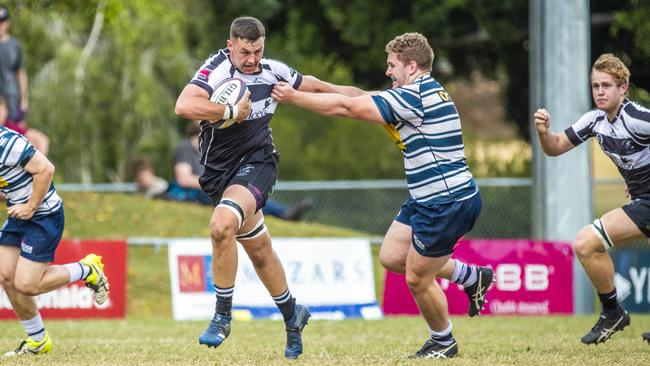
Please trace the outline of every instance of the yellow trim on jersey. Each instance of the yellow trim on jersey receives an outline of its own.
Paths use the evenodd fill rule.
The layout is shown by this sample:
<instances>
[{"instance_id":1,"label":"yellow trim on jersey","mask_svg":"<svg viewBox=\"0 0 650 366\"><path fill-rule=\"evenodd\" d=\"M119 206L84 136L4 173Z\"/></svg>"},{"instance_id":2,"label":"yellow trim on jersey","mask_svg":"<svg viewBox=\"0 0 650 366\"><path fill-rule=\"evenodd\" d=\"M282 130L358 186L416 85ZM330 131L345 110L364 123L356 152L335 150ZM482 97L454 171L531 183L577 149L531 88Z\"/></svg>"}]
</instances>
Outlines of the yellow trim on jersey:
<instances>
[{"instance_id":1,"label":"yellow trim on jersey","mask_svg":"<svg viewBox=\"0 0 650 366\"><path fill-rule=\"evenodd\" d=\"M383 126L397 146L402 151L406 149L404 144L401 139L399 133L394 125L390 124L384 124Z\"/></svg>"}]
</instances>

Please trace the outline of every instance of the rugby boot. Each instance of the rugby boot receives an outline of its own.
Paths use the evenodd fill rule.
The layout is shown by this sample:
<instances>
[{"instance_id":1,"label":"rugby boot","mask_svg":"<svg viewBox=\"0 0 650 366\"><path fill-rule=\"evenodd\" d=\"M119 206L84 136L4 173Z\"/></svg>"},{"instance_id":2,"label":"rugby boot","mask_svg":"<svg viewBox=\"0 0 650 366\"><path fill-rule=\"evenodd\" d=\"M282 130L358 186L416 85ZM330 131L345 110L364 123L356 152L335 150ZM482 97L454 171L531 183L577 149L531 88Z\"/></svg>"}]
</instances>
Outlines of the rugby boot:
<instances>
[{"instance_id":1,"label":"rugby boot","mask_svg":"<svg viewBox=\"0 0 650 366\"><path fill-rule=\"evenodd\" d=\"M208 327L201 335L199 338L199 344L206 345L209 347L217 347L222 344L225 339L229 336L231 329L231 324L232 316L226 316L215 313L215 314Z\"/></svg>"},{"instance_id":2,"label":"rugby boot","mask_svg":"<svg viewBox=\"0 0 650 366\"><path fill-rule=\"evenodd\" d=\"M456 341L452 337L452 343L448 345L443 345L430 338L426 342L421 349L415 353L407 357L411 359L422 358L443 359L456 357L458 353L458 347Z\"/></svg>"},{"instance_id":3,"label":"rugby boot","mask_svg":"<svg viewBox=\"0 0 650 366\"><path fill-rule=\"evenodd\" d=\"M52 350L52 342L49 336L46 331L43 339L40 341L36 341L29 337L20 343L20 344L16 350L8 352L3 355L6 357L11 357L28 355L39 355L43 354L48 353Z\"/></svg>"},{"instance_id":4,"label":"rugby boot","mask_svg":"<svg viewBox=\"0 0 650 366\"><path fill-rule=\"evenodd\" d=\"M296 307L293 315L289 320L285 322L286 326L287 338L285 352L285 357L289 359L296 359L303 351L302 336L302 332L311 315L308 308L302 305L296 305Z\"/></svg>"},{"instance_id":5,"label":"rugby boot","mask_svg":"<svg viewBox=\"0 0 650 366\"><path fill-rule=\"evenodd\" d=\"M469 299L469 304L468 315L471 317L478 315L483 308L483 306L486 300L486 294L493 280L493 270L487 267L477 267L477 281L472 285L465 288L464 290Z\"/></svg>"},{"instance_id":6,"label":"rugby boot","mask_svg":"<svg viewBox=\"0 0 650 366\"><path fill-rule=\"evenodd\" d=\"M610 339L613 334L624 329L624 328L630 324L630 316L624 309L620 308L618 310L609 314L602 312L596 324L586 335L581 338L582 343L587 344L597 344L602 343Z\"/></svg>"},{"instance_id":7,"label":"rugby boot","mask_svg":"<svg viewBox=\"0 0 650 366\"><path fill-rule=\"evenodd\" d=\"M89 254L83 259L79 261L91 268L91 272L85 280L85 286L89 288L93 291L95 303L101 305L105 303L108 297L109 287L108 280L103 270L104 265L101 261L102 257L94 254Z\"/></svg>"}]
</instances>

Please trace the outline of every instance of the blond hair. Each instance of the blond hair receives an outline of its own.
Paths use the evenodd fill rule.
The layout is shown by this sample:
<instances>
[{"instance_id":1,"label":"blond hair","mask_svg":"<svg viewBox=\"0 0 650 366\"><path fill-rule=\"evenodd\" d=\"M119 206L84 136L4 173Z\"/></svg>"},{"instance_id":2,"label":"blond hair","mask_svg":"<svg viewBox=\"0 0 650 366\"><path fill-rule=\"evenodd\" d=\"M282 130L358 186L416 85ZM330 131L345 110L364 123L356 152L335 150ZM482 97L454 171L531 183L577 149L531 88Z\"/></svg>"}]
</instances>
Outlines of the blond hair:
<instances>
[{"instance_id":1,"label":"blond hair","mask_svg":"<svg viewBox=\"0 0 650 366\"><path fill-rule=\"evenodd\" d=\"M617 86L621 86L624 83L629 83L630 73L629 69L626 66L619 58L610 53L606 53L601 55L593 64L592 69L601 72L611 75L615 79Z\"/></svg>"},{"instance_id":2,"label":"blond hair","mask_svg":"<svg viewBox=\"0 0 650 366\"><path fill-rule=\"evenodd\" d=\"M434 57L434 53L426 38L421 33L411 32L396 37L386 44L385 51L388 53L393 53L397 55L397 59L406 64L414 60L420 70L431 70Z\"/></svg>"}]
</instances>

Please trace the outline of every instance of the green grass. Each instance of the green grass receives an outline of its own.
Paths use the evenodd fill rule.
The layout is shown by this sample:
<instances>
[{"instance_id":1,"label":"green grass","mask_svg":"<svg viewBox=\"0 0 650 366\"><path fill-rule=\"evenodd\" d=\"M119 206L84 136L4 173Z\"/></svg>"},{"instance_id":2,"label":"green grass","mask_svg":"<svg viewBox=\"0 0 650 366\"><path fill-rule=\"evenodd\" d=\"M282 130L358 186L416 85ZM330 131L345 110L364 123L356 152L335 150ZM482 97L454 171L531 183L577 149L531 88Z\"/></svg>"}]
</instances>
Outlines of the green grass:
<instances>
[{"instance_id":1,"label":"green grass","mask_svg":"<svg viewBox=\"0 0 650 366\"><path fill-rule=\"evenodd\" d=\"M47 328L55 343L55 353L27 360L2 361L3 365L25 364L74 365L92 364L113 365L145 364L150 365L186 364L199 365L286 365L287 361L283 358L284 340L283 324L277 321L263 320L247 322L235 321L230 338L218 349L210 349L197 345L197 337L203 330L207 322L175 322L171 320L143 320L129 319L121 321L47 321ZM454 332L460 347L460 358L444 361L446 365L647 365L650 346L641 341L640 332L650 329L650 316L633 316L632 325L601 346L584 346L578 340L592 325L595 317L517 317L453 318ZM422 320L416 317L403 317L372 321L355 320L337 321L311 321L304 333L305 352L296 365L390 365L433 364L433 360L407 360L405 356L419 348L428 335ZM18 322L3 322L0 349L10 349L16 346L23 334Z\"/></svg>"},{"instance_id":2,"label":"green grass","mask_svg":"<svg viewBox=\"0 0 650 366\"><path fill-rule=\"evenodd\" d=\"M282 323L268 320L234 322L231 337L219 349L209 349L197 345L197 337L205 328L206 322L176 322L171 319L171 301L166 247L129 247L127 317L123 320L46 321L46 326L55 343L55 352L46 356L16 360L0 360L1 365L27 364L68 365L92 364L113 365L145 364L150 365L186 364L199 365L286 365L287 361L283 358L284 334ZM641 342L640 333L650 330L650 315L633 314L631 326L604 345L588 347L581 344L578 339L595 323L596 316L555 317L517 317L453 318L454 332L460 347L460 357L444 363L452 365L640 365L648 363L650 346ZM207 222L212 209L193 205L144 200L138 197L116 194L65 194L67 223L66 237L99 238L123 238L131 236L145 236L194 237L207 236ZM305 352L296 365L394 365L431 364L431 360L406 360L405 356L419 348L428 335L425 324L420 317L397 317L376 321L353 320L337 321L311 321L304 334ZM274 236L365 236L361 233L305 223L288 223L270 218L266 220ZM25 333L17 321L0 321L0 352L16 348ZM375 262L377 294L380 300L383 269ZM373 246L373 256L376 262L378 248Z\"/></svg>"},{"instance_id":3,"label":"green grass","mask_svg":"<svg viewBox=\"0 0 650 366\"><path fill-rule=\"evenodd\" d=\"M149 200L134 195L98 193L78 193L62 192L62 196L64 200L66 221L64 238L108 238L115 239L133 237L209 237L209 224L212 208L194 204L160 200ZM265 223L273 236L301 237L334 236L338 237L367 236L368 234L357 231L310 223L298 223L280 220L273 217L265 217ZM5 210L0 210L0 218L4 219Z\"/></svg>"}]
</instances>

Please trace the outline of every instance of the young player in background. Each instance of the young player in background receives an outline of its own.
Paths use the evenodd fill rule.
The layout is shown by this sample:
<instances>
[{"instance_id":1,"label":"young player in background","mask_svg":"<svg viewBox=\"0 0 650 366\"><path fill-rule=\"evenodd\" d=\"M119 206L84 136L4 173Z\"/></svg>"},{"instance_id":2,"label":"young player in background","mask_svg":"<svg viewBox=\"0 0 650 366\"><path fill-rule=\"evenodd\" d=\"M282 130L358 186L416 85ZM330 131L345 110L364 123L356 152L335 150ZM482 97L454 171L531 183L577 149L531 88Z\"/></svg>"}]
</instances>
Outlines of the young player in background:
<instances>
[{"instance_id":1,"label":"young player in background","mask_svg":"<svg viewBox=\"0 0 650 366\"><path fill-rule=\"evenodd\" d=\"M550 114L543 107L535 112L534 121L538 139L543 150L548 156L560 156L594 136L604 153L609 156L618 168L625 181L632 202L608 212L579 231L574 242L574 250L598 294L603 309L596 324L581 340L584 344L596 344L607 341L612 335L630 325L630 316L618 303L614 279L614 266L607 250L632 241L650 237L650 110L626 99L630 72L620 59L611 54L603 54L594 63L591 70L591 89L596 108L580 117L573 125L562 132L554 133L550 131Z\"/></svg>"},{"instance_id":2,"label":"young player in background","mask_svg":"<svg viewBox=\"0 0 650 366\"><path fill-rule=\"evenodd\" d=\"M54 167L46 157L38 151L23 137L11 130L0 126L0 191L6 196L8 218L0 230L0 284L6 293L14 310L25 330L27 337L15 351L7 352L5 356L31 355L49 353L52 349L52 341L46 330L33 297L81 280L94 292L95 302L100 305L106 301L109 287L100 257L91 253L78 262L61 265L50 265L64 229L64 215L63 204L52 183Z\"/></svg>"}]
</instances>

